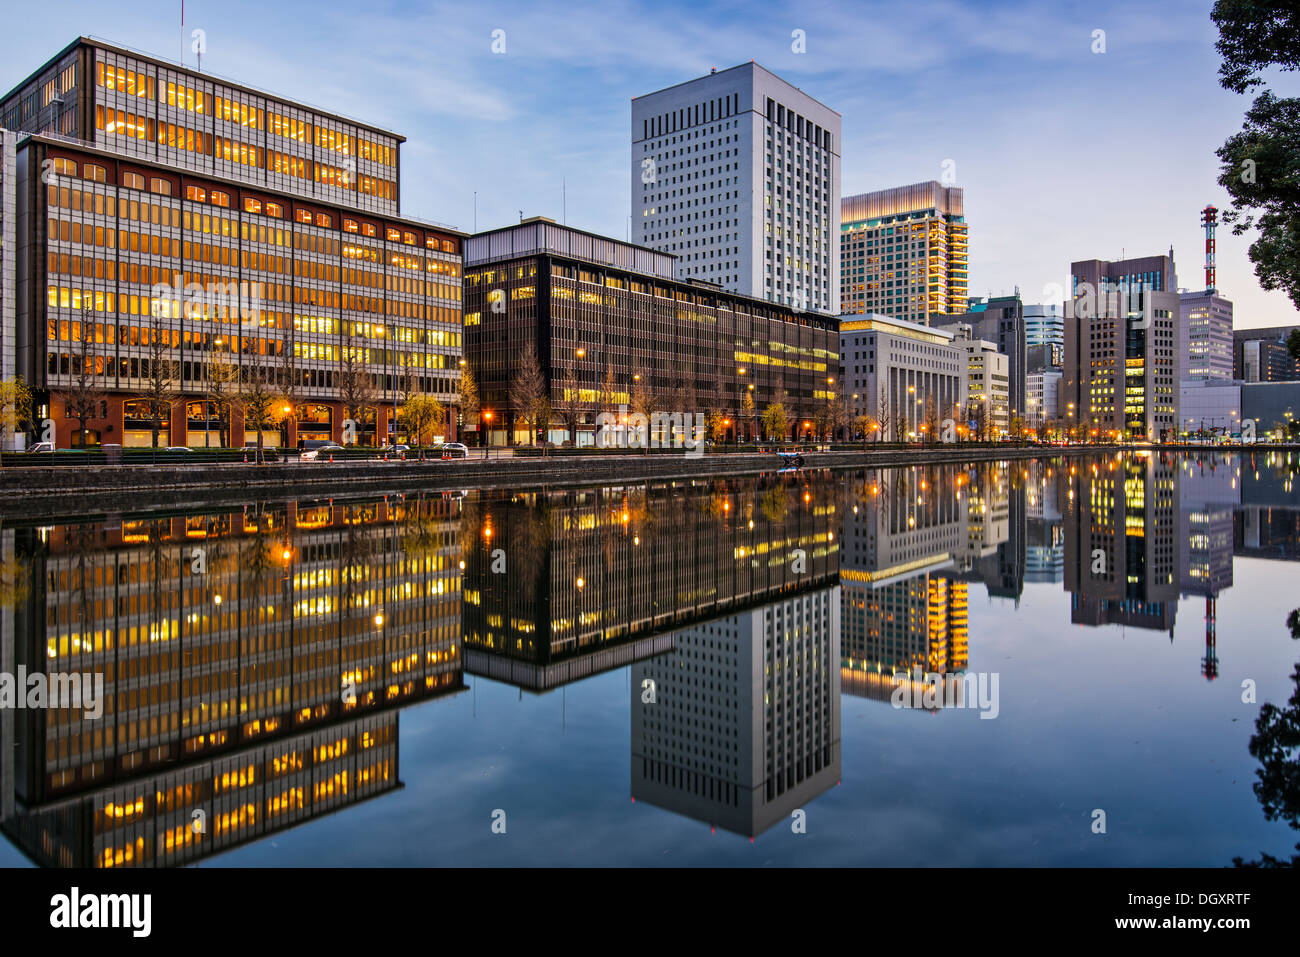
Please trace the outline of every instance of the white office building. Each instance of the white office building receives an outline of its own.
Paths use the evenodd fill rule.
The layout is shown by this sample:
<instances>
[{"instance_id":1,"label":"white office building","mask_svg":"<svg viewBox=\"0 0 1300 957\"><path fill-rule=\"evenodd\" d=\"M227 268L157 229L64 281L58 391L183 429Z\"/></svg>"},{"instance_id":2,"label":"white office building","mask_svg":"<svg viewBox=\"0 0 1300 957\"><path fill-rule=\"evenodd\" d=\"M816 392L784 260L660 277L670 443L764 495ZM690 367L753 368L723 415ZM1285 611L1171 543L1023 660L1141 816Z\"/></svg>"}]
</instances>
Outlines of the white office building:
<instances>
[{"instance_id":1,"label":"white office building","mask_svg":"<svg viewBox=\"0 0 1300 957\"><path fill-rule=\"evenodd\" d=\"M677 255L678 277L714 282L731 291L799 308L836 315L840 312L839 224L841 115L752 61L633 99L631 114L631 242Z\"/></svg>"},{"instance_id":2,"label":"white office building","mask_svg":"<svg viewBox=\"0 0 1300 957\"><path fill-rule=\"evenodd\" d=\"M868 415L879 427L875 437L885 441L904 441L923 437L932 418L941 428L945 418L960 422L967 400L966 351L954 343L954 332L876 314L840 317L840 391L849 398L853 417Z\"/></svg>"},{"instance_id":3,"label":"white office building","mask_svg":"<svg viewBox=\"0 0 1300 957\"><path fill-rule=\"evenodd\" d=\"M1064 320L1061 303L1049 304L1024 304L1023 309L1025 331L1026 349L1036 346L1053 346L1062 353L1064 348Z\"/></svg>"},{"instance_id":4,"label":"white office building","mask_svg":"<svg viewBox=\"0 0 1300 957\"><path fill-rule=\"evenodd\" d=\"M1026 380L1026 420L1029 426L1039 430L1046 422L1055 418L1058 405L1059 384L1063 374L1060 369L1047 369L1028 373Z\"/></svg>"}]
</instances>

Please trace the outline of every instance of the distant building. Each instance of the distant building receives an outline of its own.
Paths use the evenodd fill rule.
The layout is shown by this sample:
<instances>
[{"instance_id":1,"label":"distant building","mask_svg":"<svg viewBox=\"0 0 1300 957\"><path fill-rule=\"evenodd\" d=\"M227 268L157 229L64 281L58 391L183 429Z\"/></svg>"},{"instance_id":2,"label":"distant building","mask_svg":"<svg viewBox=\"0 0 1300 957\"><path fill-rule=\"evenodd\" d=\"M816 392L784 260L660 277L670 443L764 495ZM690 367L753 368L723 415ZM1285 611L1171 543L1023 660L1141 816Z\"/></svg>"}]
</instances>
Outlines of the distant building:
<instances>
[{"instance_id":1,"label":"distant building","mask_svg":"<svg viewBox=\"0 0 1300 957\"><path fill-rule=\"evenodd\" d=\"M848 314L881 314L924 325L932 323L935 316L966 311L968 284L968 230L964 215L963 189L933 181L845 197L840 204L841 313Z\"/></svg>"},{"instance_id":2,"label":"distant building","mask_svg":"<svg viewBox=\"0 0 1300 957\"><path fill-rule=\"evenodd\" d=\"M1000 352L994 343L977 337L970 325L960 324L954 327L955 335L954 344L965 352L967 379L967 409L972 410L967 417L974 420L976 414L973 410L981 405L988 420L987 432L990 437L996 438L1008 433L1010 428L1009 363L1008 357Z\"/></svg>"},{"instance_id":3,"label":"distant building","mask_svg":"<svg viewBox=\"0 0 1300 957\"><path fill-rule=\"evenodd\" d=\"M1187 358L1182 380L1228 380L1233 378L1233 303L1215 291L1180 292L1179 353Z\"/></svg>"},{"instance_id":4,"label":"distant building","mask_svg":"<svg viewBox=\"0 0 1300 957\"><path fill-rule=\"evenodd\" d=\"M1045 369L1040 371L1032 371L1027 375L1026 388L1026 420L1030 426L1036 429L1057 418L1059 386L1063 373L1058 369Z\"/></svg>"},{"instance_id":5,"label":"distant building","mask_svg":"<svg viewBox=\"0 0 1300 957\"><path fill-rule=\"evenodd\" d=\"M1194 434L1206 437L1239 435L1241 429L1242 415L1242 385L1234 380L1203 379L1199 380L1186 380L1180 385L1179 428L1182 434Z\"/></svg>"},{"instance_id":6,"label":"distant building","mask_svg":"<svg viewBox=\"0 0 1300 957\"><path fill-rule=\"evenodd\" d=\"M1299 326L1233 330L1233 378L1246 382L1279 382L1300 380L1300 360L1292 359L1287 349L1286 340Z\"/></svg>"},{"instance_id":7,"label":"distant building","mask_svg":"<svg viewBox=\"0 0 1300 957\"><path fill-rule=\"evenodd\" d=\"M1180 378L1184 362L1178 352L1177 324L1180 308L1175 267L1171 254L1111 262L1094 259L1072 263L1070 300L1065 304L1065 357L1057 411L1067 424L1081 425L1103 437L1115 434L1158 440L1177 429Z\"/></svg>"},{"instance_id":8,"label":"distant building","mask_svg":"<svg viewBox=\"0 0 1300 957\"><path fill-rule=\"evenodd\" d=\"M675 255L677 277L710 281L730 292L831 315L840 313L839 237L835 226L840 204L841 115L752 61L634 98L631 107L631 241Z\"/></svg>"},{"instance_id":9,"label":"distant building","mask_svg":"<svg viewBox=\"0 0 1300 957\"><path fill-rule=\"evenodd\" d=\"M1018 294L992 298L986 301L980 298L973 298L968 312L932 317L931 325L942 328L951 328L960 323L971 325L976 337L992 342L1008 360L1009 394L1009 415L1023 415L1026 410L1025 379L1027 368L1027 330L1023 304Z\"/></svg>"},{"instance_id":10,"label":"distant building","mask_svg":"<svg viewBox=\"0 0 1300 957\"><path fill-rule=\"evenodd\" d=\"M1030 349L1036 346L1055 346L1064 351L1064 318L1061 304L1049 303L1047 304L1025 304L1023 308L1026 348Z\"/></svg>"},{"instance_id":11,"label":"distant building","mask_svg":"<svg viewBox=\"0 0 1300 957\"><path fill-rule=\"evenodd\" d=\"M1271 436L1279 438L1287 437L1293 440L1300 437L1300 382L1261 382L1241 384L1241 400L1242 418L1254 421L1257 437Z\"/></svg>"},{"instance_id":12,"label":"distant building","mask_svg":"<svg viewBox=\"0 0 1300 957\"><path fill-rule=\"evenodd\" d=\"M922 426L927 426L927 416L940 425L946 419L961 421L967 404L967 361L964 348L954 343L954 333L880 315L840 317L840 390L848 398L853 416L868 415L880 426L876 437L893 442L923 435Z\"/></svg>"}]
</instances>

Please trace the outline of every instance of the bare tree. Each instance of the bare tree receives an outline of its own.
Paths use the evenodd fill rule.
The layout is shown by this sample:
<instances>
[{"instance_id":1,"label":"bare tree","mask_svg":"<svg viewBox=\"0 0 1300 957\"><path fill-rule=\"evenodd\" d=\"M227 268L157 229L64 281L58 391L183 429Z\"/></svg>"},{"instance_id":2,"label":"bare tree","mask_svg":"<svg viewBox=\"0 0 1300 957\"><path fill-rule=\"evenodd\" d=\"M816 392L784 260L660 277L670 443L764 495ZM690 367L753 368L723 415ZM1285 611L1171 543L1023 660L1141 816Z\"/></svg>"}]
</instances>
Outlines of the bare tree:
<instances>
[{"instance_id":1,"label":"bare tree","mask_svg":"<svg viewBox=\"0 0 1300 957\"><path fill-rule=\"evenodd\" d=\"M546 381L539 364L535 345L530 341L525 346L519 358L515 374L511 381L509 389L509 404L517 422L523 422L529 426L530 436L529 445L534 444L542 402L548 400Z\"/></svg>"},{"instance_id":2,"label":"bare tree","mask_svg":"<svg viewBox=\"0 0 1300 957\"><path fill-rule=\"evenodd\" d=\"M248 353L249 359L242 365L239 382L238 401L243 411L245 429L252 428L257 433L256 452L258 462L263 461L264 432L277 421L277 411L280 401L275 374L260 351L258 342L255 338Z\"/></svg>"},{"instance_id":3,"label":"bare tree","mask_svg":"<svg viewBox=\"0 0 1300 957\"><path fill-rule=\"evenodd\" d=\"M890 412L889 394L887 386L882 383L878 400L877 420L880 430L880 438L887 441L892 424L892 420Z\"/></svg>"},{"instance_id":4,"label":"bare tree","mask_svg":"<svg viewBox=\"0 0 1300 957\"><path fill-rule=\"evenodd\" d=\"M152 447L157 450L159 436L165 415L169 420L173 405L181 395L178 388L179 372L179 363L171 357L173 346L171 329L164 326L162 319L155 310L149 330L147 368L143 377L145 384L138 397L142 402L152 429Z\"/></svg>"},{"instance_id":5,"label":"bare tree","mask_svg":"<svg viewBox=\"0 0 1300 957\"><path fill-rule=\"evenodd\" d=\"M100 386L101 366L92 350L94 330L93 314L88 307L83 307L77 349L71 360L72 383L52 396L55 402L64 404L68 418L77 420L79 425L78 434L81 448L86 448L87 426L89 421L101 418L108 395Z\"/></svg>"},{"instance_id":6,"label":"bare tree","mask_svg":"<svg viewBox=\"0 0 1300 957\"><path fill-rule=\"evenodd\" d=\"M929 396L925 401L924 412L924 430L926 442L933 443L938 440L939 418L937 403L933 396Z\"/></svg>"},{"instance_id":7,"label":"bare tree","mask_svg":"<svg viewBox=\"0 0 1300 957\"><path fill-rule=\"evenodd\" d=\"M211 412L205 409L205 419L215 414L220 429L219 440L220 447L226 447L230 432L233 409L237 402L239 386L239 367L231 353L219 349L210 352L205 363L204 399Z\"/></svg>"},{"instance_id":8,"label":"bare tree","mask_svg":"<svg viewBox=\"0 0 1300 957\"><path fill-rule=\"evenodd\" d=\"M343 344L336 381L336 387L346 417L359 425L367 412L375 410L377 393L374 382L374 378L367 365L362 359L360 348L350 331Z\"/></svg>"},{"instance_id":9,"label":"bare tree","mask_svg":"<svg viewBox=\"0 0 1300 957\"><path fill-rule=\"evenodd\" d=\"M574 448L578 443L577 433L579 420L582 412L581 387L580 381L574 369L570 366L565 368L562 378L559 408Z\"/></svg>"},{"instance_id":10,"label":"bare tree","mask_svg":"<svg viewBox=\"0 0 1300 957\"><path fill-rule=\"evenodd\" d=\"M598 404L600 408L609 411L613 411L618 392L618 386L612 365L606 365L598 389Z\"/></svg>"},{"instance_id":11,"label":"bare tree","mask_svg":"<svg viewBox=\"0 0 1300 957\"><path fill-rule=\"evenodd\" d=\"M297 419L302 398L302 373L298 360L297 337L297 316L287 315L283 336L279 343L279 357L277 365L276 383L279 397L282 403L281 410L285 445L289 445L293 426Z\"/></svg>"}]
</instances>

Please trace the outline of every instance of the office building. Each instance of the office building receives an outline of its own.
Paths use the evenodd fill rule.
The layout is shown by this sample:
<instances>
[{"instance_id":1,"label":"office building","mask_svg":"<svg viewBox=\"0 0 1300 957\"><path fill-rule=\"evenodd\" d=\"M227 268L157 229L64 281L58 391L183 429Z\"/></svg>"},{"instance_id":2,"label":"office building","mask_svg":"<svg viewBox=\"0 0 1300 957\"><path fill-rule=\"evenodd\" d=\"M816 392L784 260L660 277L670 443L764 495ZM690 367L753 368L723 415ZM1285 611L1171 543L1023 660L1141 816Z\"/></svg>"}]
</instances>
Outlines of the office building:
<instances>
[{"instance_id":1,"label":"office building","mask_svg":"<svg viewBox=\"0 0 1300 957\"><path fill-rule=\"evenodd\" d=\"M0 117L17 138L14 176L4 178L6 201L17 210L16 263L3 282L15 290L14 336L3 339L6 365L28 379L38 391L37 418L52 418L59 448L77 438L105 444L146 445L161 430L160 445L244 445L262 431L269 445L342 437L344 418L355 417L360 442L377 443L395 434L393 410L410 393L428 393L452 409L447 434L455 435L461 356L460 267L463 232L399 216L400 135L94 40L81 37L0 100ZM230 394L253 382L271 385L290 413L252 424ZM105 396L83 435L69 412L69 398L91 392ZM344 381L362 383L360 404L345 408Z\"/></svg>"},{"instance_id":2,"label":"office building","mask_svg":"<svg viewBox=\"0 0 1300 957\"><path fill-rule=\"evenodd\" d=\"M1287 340L1300 326L1286 326L1237 330L1232 331L1233 349L1233 378L1246 382L1271 382L1294 381L1300 378L1300 359L1292 359L1287 348Z\"/></svg>"},{"instance_id":3,"label":"office building","mask_svg":"<svg viewBox=\"0 0 1300 957\"><path fill-rule=\"evenodd\" d=\"M634 800L670 810L744 836L757 836L841 781L840 589L833 586L805 592L674 633L672 651L632 666L630 686L631 794ZM646 690L653 687L654 698L647 701Z\"/></svg>"},{"instance_id":4,"label":"office building","mask_svg":"<svg viewBox=\"0 0 1300 957\"><path fill-rule=\"evenodd\" d=\"M1070 299L1065 305L1065 357L1058 401L1060 418L1070 427L1082 426L1093 438L1122 436L1160 440L1178 429L1179 384L1185 361L1178 355L1178 334L1175 328L1180 308L1175 269L1172 254L1111 262L1094 259L1072 263Z\"/></svg>"},{"instance_id":5,"label":"office building","mask_svg":"<svg viewBox=\"0 0 1300 957\"><path fill-rule=\"evenodd\" d=\"M1180 434L1209 439L1217 437L1236 437L1240 435L1242 420L1242 383L1229 379L1186 379L1180 384L1179 427Z\"/></svg>"},{"instance_id":6,"label":"office building","mask_svg":"<svg viewBox=\"0 0 1300 957\"><path fill-rule=\"evenodd\" d=\"M967 400L965 417L980 439L999 439L1010 432L1010 381L1008 357L999 351L995 343L978 338L968 324L959 324L953 327L955 335L953 344L964 352L967 381Z\"/></svg>"},{"instance_id":7,"label":"office building","mask_svg":"<svg viewBox=\"0 0 1300 957\"><path fill-rule=\"evenodd\" d=\"M673 279L675 256L534 217L516 225L477 234L466 241L465 312L466 358L479 383L482 410L492 413L489 437L494 444L527 443L533 423L511 404L511 386L530 347L538 361L553 414L549 437L554 441L592 442L597 413L646 403L655 411L691 413L716 409L726 415L728 437L757 435L761 414L772 402L783 401L788 414L788 437L805 434L834 391L838 373L837 323L834 318L728 292L710 283Z\"/></svg>"},{"instance_id":8,"label":"office building","mask_svg":"<svg viewBox=\"0 0 1300 957\"><path fill-rule=\"evenodd\" d=\"M1028 373L1026 381L1026 421L1029 427L1038 430L1050 421L1057 419L1058 397L1062 373L1059 369L1046 369L1039 371L1032 371Z\"/></svg>"},{"instance_id":9,"label":"office building","mask_svg":"<svg viewBox=\"0 0 1300 957\"><path fill-rule=\"evenodd\" d=\"M845 197L840 208L841 313L849 314L882 314L923 325L932 324L935 316L966 312L968 284L968 230L964 215L964 190L933 181Z\"/></svg>"},{"instance_id":10,"label":"office building","mask_svg":"<svg viewBox=\"0 0 1300 957\"><path fill-rule=\"evenodd\" d=\"M1179 353L1186 358L1182 381L1197 380L1229 380L1233 378L1233 303L1214 290L1180 293L1179 336Z\"/></svg>"},{"instance_id":11,"label":"office building","mask_svg":"<svg viewBox=\"0 0 1300 957\"><path fill-rule=\"evenodd\" d=\"M943 428L944 420L962 421L967 402L967 360L964 348L954 342L955 333L881 315L845 316L839 321L840 393L849 400L852 416L869 416L877 438L886 441L901 441L918 437L934 439L933 430Z\"/></svg>"},{"instance_id":12,"label":"office building","mask_svg":"<svg viewBox=\"0 0 1300 957\"><path fill-rule=\"evenodd\" d=\"M1064 345L1064 318L1061 304L1048 303L1046 304L1023 304L1023 313L1025 328L1025 341L1027 350L1036 346L1055 347L1059 353L1063 353ZM1060 365L1060 357L1054 364Z\"/></svg>"},{"instance_id":13,"label":"office building","mask_svg":"<svg viewBox=\"0 0 1300 957\"><path fill-rule=\"evenodd\" d=\"M1027 330L1023 304L1018 294L988 299L972 298L967 312L932 317L931 326L951 329L959 325L969 325L977 338L993 342L998 351L1007 357L1009 415L1024 415L1027 409L1025 377L1027 373Z\"/></svg>"},{"instance_id":14,"label":"office building","mask_svg":"<svg viewBox=\"0 0 1300 957\"><path fill-rule=\"evenodd\" d=\"M1240 385L1242 418L1254 421L1257 438L1294 441L1300 437L1300 382L1292 381L1277 382L1247 382Z\"/></svg>"},{"instance_id":15,"label":"office building","mask_svg":"<svg viewBox=\"0 0 1300 957\"><path fill-rule=\"evenodd\" d=\"M709 281L730 292L800 309L835 315L839 313L839 248L834 226L840 203L841 116L836 112L752 61L633 99L631 111L631 242L674 255L677 278Z\"/></svg>"}]
</instances>

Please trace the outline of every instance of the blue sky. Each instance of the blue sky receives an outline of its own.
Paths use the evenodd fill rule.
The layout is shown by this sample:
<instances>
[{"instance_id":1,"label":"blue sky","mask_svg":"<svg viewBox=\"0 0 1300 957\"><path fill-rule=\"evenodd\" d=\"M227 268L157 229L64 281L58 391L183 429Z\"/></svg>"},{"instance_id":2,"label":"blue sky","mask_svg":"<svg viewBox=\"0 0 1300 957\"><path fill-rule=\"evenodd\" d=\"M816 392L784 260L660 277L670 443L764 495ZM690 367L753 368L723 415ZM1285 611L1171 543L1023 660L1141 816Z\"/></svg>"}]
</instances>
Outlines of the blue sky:
<instances>
[{"instance_id":1,"label":"blue sky","mask_svg":"<svg viewBox=\"0 0 1300 957\"><path fill-rule=\"evenodd\" d=\"M971 226L971 294L998 295L1019 287L1026 301L1041 301L1046 284L1065 284L1071 260L1157 254L1174 246L1181 286L1203 287L1199 210L1207 203L1226 206L1213 149L1238 128L1249 100L1219 88L1210 0L1150 2L983 2L944 0L785 3L586 0L521 2L331 3L190 0L185 6L186 27L206 30L205 70L404 133L402 209L406 215L473 228L488 228L540 213L619 238L628 232L630 98L753 58L843 114L843 189L845 194L940 178L945 160L953 160ZM53 17L17 7L0 36L0 85L7 90L80 32L175 59L181 55L180 3L106 4L67 0ZM1237 327L1293 323L1297 312L1282 293L1261 291L1246 256L1249 238L1220 229L1218 286L1235 301ZM806 31L806 54L792 53L792 30ZM505 30L506 53L492 53L492 33ZM1093 54L1093 30L1105 30L1106 51ZM1300 88L1293 75L1274 87L1292 95Z\"/></svg>"}]
</instances>

